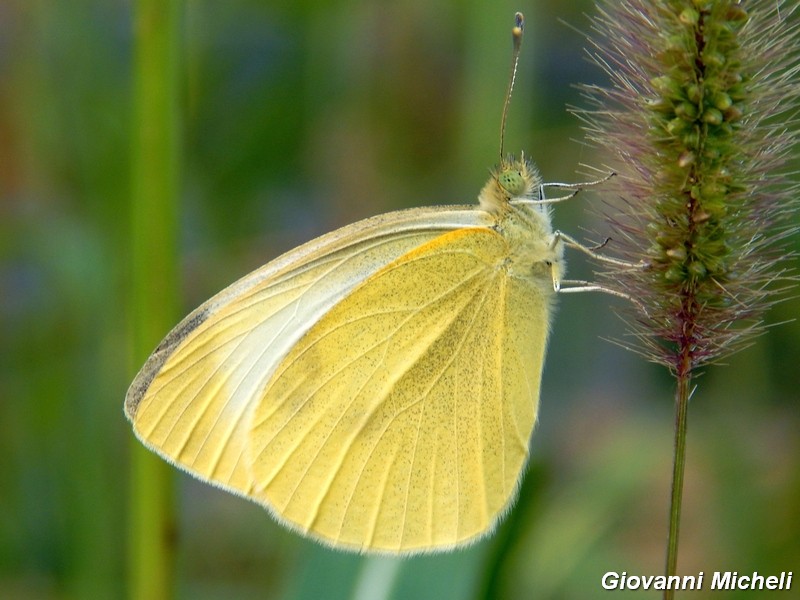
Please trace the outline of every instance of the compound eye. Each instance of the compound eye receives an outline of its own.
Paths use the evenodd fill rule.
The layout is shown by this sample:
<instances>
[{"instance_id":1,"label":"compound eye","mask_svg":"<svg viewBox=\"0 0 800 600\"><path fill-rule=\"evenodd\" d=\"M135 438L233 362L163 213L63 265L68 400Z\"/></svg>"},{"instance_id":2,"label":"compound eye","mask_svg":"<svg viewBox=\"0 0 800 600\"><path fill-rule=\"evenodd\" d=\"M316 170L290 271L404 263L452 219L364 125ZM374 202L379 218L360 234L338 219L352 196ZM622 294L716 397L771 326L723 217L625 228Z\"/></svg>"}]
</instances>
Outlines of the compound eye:
<instances>
[{"instance_id":1,"label":"compound eye","mask_svg":"<svg viewBox=\"0 0 800 600\"><path fill-rule=\"evenodd\" d=\"M520 172L512 169L507 169L500 173L498 177L498 181L502 188L506 190L512 197L517 197L523 195L526 191L527 186L524 178Z\"/></svg>"}]
</instances>

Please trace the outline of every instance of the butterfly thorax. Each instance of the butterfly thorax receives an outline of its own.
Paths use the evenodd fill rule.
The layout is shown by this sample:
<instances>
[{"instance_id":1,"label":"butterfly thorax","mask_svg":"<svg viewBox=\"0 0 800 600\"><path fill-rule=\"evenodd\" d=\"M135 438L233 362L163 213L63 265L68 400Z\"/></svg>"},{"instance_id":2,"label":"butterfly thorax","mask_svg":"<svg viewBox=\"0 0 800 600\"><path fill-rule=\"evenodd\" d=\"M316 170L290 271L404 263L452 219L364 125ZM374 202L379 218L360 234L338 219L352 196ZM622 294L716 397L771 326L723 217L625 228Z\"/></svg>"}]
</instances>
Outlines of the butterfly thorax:
<instances>
[{"instance_id":1,"label":"butterfly thorax","mask_svg":"<svg viewBox=\"0 0 800 600\"><path fill-rule=\"evenodd\" d=\"M519 161L511 157L505 160L495 169L479 195L480 206L496 218L495 228L509 244L509 254L506 267L512 275L542 281L548 289L552 289L551 285L559 282L564 272L563 245L556 242L552 228L549 204L536 202L541 200L542 180L535 166L523 157Z\"/></svg>"}]
</instances>

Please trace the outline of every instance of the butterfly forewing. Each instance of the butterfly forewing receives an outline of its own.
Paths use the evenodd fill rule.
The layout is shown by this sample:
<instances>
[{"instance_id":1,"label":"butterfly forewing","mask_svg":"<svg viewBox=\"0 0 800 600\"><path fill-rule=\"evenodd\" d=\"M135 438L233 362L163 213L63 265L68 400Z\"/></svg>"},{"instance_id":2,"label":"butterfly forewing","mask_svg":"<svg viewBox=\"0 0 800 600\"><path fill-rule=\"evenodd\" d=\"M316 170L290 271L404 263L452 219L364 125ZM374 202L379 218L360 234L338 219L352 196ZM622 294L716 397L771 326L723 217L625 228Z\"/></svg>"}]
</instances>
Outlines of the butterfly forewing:
<instances>
[{"instance_id":1,"label":"butterfly forewing","mask_svg":"<svg viewBox=\"0 0 800 600\"><path fill-rule=\"evenodd\" d=\"M170 460L208 481L250 495L254 483L251 466L244 458L251 427L251 413L273 371L293 345L329 308L341 300L360 282L391 261L447 231L486 223L487 214L472 207L444 207L391 213L350 225L295 249L228 287L191 314L166 337L134 380L126 398L126 412L142 442Z\"/></svg>"},{"instance_id":2,"label":"butterfly forewing","mask_svg":"<svg viewBox=\"0 0 800 600\"><path fill-rule=\"evenodd\" d=\"M290 524L337 546L407 553L451 547L487 532L513 498L528 454L529 437L534 426L547 328L547 298L537 282L510 276L507 266L510 251L505 239L489 228L468 228L446 233L389 262L330 309L294 346L278 366L254 409L248 457L254 481L253 496Z\"/></svg>"}]
</instances>

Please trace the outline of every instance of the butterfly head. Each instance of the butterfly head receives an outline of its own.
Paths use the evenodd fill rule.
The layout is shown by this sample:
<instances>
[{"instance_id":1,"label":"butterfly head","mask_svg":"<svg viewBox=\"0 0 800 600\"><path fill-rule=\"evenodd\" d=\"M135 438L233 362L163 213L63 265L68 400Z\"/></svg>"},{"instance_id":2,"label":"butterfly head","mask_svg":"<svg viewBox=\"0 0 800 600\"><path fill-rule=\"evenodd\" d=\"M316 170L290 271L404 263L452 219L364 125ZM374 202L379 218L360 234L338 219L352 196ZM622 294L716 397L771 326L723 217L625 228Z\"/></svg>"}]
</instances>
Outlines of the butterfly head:
<instances>
[{"instance_id":1,"label":"butterfly head","mask_svg":"<svg viewBox=\"0 0 800 600\"><path fill-rule=\"evenodd\" d=\"M514 200L534 200L538 198L541 179L536 167L522 155L518 160L511 156L503 159L500 164L492 170L490 179L481 191L479 198L481 207L488 212L498 215L502 215L509 209L510 203Z\"/></svg>"}]
</instances>

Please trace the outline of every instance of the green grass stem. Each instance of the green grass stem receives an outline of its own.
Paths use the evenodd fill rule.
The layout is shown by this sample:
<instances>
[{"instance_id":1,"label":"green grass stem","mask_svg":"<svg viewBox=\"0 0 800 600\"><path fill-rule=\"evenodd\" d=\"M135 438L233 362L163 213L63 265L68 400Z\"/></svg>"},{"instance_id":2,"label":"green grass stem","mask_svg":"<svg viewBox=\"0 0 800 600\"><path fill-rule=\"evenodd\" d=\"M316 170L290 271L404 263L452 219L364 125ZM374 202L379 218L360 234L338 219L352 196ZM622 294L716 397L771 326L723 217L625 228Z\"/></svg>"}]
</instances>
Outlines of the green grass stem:
<instances>
[{"instance_id":1,"label":"green grass stem","mask_svg":"<svg viewBox=\"0 0 800 600\"><path fill-rule=\"evenodd\" d=\"M180 158L179 145L179 80L178 75L181 4L180 0L139 0L134 7L135 44L133 73L134 115L132 161L131 234L131 304L130 308L131 354L138 367L177 319L177 243ZM132 445L132 487L129 530L128 589L131 598L152 600L171 597L173 593L174 531L172 467L134 441Z\"/></svg>"},{"instance_id":2,"label":"green grass stem","mask_svg":"<svg viewBox=\"0 0 800 600\"><path fill-rule=\"evenodd\" d=\"M674 446L673 461L673 472L672 477L666 564L665 573L667 577L677 575L677 564L681 510L685 468L687 423L691 376L690 371L678 375L678 384L676 390ZM665 600L671 600L674 596L674 589L667 589L664 594Z\"/></svg>"}]
</instances>

